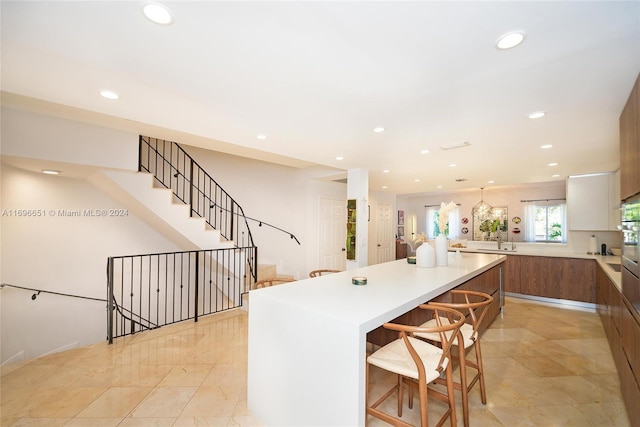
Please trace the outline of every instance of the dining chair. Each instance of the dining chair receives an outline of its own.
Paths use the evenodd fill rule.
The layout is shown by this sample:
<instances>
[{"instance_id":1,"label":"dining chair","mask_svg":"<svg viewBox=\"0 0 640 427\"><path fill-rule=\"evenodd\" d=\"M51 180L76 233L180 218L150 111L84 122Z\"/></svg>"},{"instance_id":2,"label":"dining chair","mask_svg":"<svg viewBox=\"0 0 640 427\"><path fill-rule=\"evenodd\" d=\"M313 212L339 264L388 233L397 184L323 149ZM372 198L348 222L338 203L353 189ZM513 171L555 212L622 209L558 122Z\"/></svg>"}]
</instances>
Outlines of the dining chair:
<instances>
[{"instance_id":1,"label":"dining chair","mask_svg":"<svg viewBox=\"0 0 640 427\"><path fill-rule=\"evenodd\" d=\"M286 277L274 277L276 278L272 278L260 280L254 283L253 289L257 289L277 285L284 283L296 281L295 280L294 278Z\"/></svg>"},{"instance_id":2,"label":"dining chair","mask_svg":"<svg viewBox=\"0 0 640 427\"><path fill-rule=\"evenodd\" d=\"M468 427L470 422L469 411L468 394L476 383L480 384L482 404L486 404L486 393L481 349L479 328L493 300L492 296L482 292L466 290L452 290L451 293L453 302L449 303L435 302L429 303L435 306L447 307L462 311L467 316L466 321L460 328L458 336L453 339L452 345L458 347L458 357L452 355L452 359L458 359L460 370L460 382L454 382L454 388L461 390L464 426ZM416 336L432 342L440 342L440 334L417 332ZM466 350L473 346L475 350L475 362L466 356ZM467 368L474 368L477 372L469 382L467 378ZM430 327L437 324L434 318L420 325L423 327ZM460 335L462 339L463 345L459 345ZM447 319L443 318L440 323L446 323Z\"/></svg>"},{"instance_id":3,"label":"dining chair","mask_svg":"<svg viewBox=\"0 0 640 427\"><path fill-rule=\"evenodd\" d=\"M391 323L385 323L382 327L398 332L399 338L381 347L367 357L366 372L366 413L396 426L409 426L412 425L379 409L379 405L397 391L397 407L398 417L402 417L404 384L408 386L412 397L414 388L419 391L421 426L426 427L428 423L428 395L448 403L448 410L440 417L439 426L449 417L452 426L456 426L456 418L450 349L452 342L464 322L464 315L455 309L423 303L420 308L431 312L434 321L432 326L425 327ZM369 374L370 364L398 375L394 386L369 406ZM440 338L441 347L425 341L414 337L416 333L437 334ZM447 393L426 386L444 375ZM411 398L408 404L413 407Z\"/></svg>"},{"instance_id":4,"label":"dining chair","mask_svg":"<svg viewBox=\"0 0 640 427\"><path fill-rule=\"evenodd\" d=\"M309 277L313 278L328 274L334 273L341 272L341 270L329 269L316 269L318 270L314 270L309 273Z\"/></svg>"}]
</instances>

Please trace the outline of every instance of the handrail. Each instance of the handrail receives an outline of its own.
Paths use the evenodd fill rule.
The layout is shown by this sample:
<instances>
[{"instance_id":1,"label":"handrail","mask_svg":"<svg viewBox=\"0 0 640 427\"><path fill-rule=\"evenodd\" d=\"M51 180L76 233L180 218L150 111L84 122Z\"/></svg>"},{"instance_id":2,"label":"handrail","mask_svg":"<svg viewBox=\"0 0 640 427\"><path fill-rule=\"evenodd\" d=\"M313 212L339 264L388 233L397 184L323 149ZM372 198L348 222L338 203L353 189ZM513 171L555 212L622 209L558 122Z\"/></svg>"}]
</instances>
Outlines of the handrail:
<instances>
[{"instance_id":1,"label":"handrail","mask_svg":"<svg viewBox=\"0 0 640 427\"><path fill-rule=\"evenodd\" d=\"M177 142L163 140L139 135L139 171L145 171L153 174L158 182L167 188L173 190L174 195L180 200L190 206L190 215L195 214L205 219L208 225L220 232L222 236L235 242L237 246L255 246L243 209ZM232 213L232 221L221 215L216 215L209 210L217 206L222 208L227 212ZM244 219L244 230L237 230L234 225L233 216ZM246 237L241 235L246 232ZM242 241L243 236L246 240Z\"/></svg>"},{"instance_id":2,"label":"handrail","mask_svg":"<svg viewBox=\"0 0 640 427\"><path fill-rule=\"evenodd\" d=\"M236 308L242 305L243 295L250 291L255 279L250 269L250 265L257 265L257 246L238 248L224 248L132 255L109 257L107 261L107 338L110 344L115 338L182 321L192 319L196 322L200 316Z\"/></svg>"},{"instance_id":3,"label":"handrail","mask_svg":"<svg viewBox=\"0 0 640 427\"><path fill-rule=\"evenodd\" d=\"M250 217L246 216L245 217L246 220L250 220L256 222L258 222L258 226L261 227L265 225L289 235L291 239L295 240L300 246L301 244L300 242L294 234L290 232L271 224L265 221ZM211 207L212 209L216 206L212 205ZM225 208L220 208L223 209Z\"/></svg>"},{"instance_id":4,"label":"handrail","mask_svg":"<svg viewBox=\"0 0 640 427\"><path fill-rule=\"evenodd\" d=\"M25 290L32 291L38 293L31 296L32 300L36 300L37 296L41 293L45 293L57 295L77 298L98 301L103 302L107 302L107 300L98 298L89 297L78 295L69 294L57 292L20 286L7 283L0 283L0 289L6 287L10 287Z\"/></svg>"}]
</instances>

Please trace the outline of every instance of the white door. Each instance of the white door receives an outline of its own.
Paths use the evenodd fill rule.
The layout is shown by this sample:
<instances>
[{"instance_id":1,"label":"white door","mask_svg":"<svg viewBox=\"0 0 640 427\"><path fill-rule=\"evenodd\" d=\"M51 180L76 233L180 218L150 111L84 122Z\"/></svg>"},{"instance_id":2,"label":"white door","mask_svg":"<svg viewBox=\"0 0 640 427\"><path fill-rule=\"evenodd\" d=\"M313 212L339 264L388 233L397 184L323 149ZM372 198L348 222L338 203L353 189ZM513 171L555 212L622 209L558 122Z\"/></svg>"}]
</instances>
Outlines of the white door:
<instances>
[{"instance_id":1,"label":"white door","mask_svg":"<svg viewBox=\"0 0 640 427\"><path fill-rule=\"evenodd\" d=\"M318 266L312 268L346 270L346 200L340 200L326 199L320 198L319 227L319 255Z\"/></svg>"},{"instance_id":2,"label":"white door","mask_svg":"<svg viewBox=\"0 0 640 427\"><path fill-rule=\"evenodd\" d=\"M393 233L392 226L392 210L390 205L379 204L377 207L376 216L376 229L377 241L376 254L376 262L381 263L390 261L393 259L392 254Z\"/></svg>"}]
</instances>

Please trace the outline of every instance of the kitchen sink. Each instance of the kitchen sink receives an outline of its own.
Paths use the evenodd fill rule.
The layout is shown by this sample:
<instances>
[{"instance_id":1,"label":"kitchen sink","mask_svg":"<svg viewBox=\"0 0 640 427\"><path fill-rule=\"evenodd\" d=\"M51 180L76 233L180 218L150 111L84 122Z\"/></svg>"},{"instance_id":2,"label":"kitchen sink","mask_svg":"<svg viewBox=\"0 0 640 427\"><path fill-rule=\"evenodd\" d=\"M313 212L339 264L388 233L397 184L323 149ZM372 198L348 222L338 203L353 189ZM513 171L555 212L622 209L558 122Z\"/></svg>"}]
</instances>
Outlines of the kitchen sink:
<instances>
[{"instance_id":1,"label":"kitchen sink","mask_svg":"<svg viewBox=\"0 0 640 427\"><path fill-rule=\"evenodd\" d=\"M622 265L618 264L607 263L607 265L613 269L613 270L617 272L621 272L621 266Z\"/></svg>"},{"instance_id":2,"label":"kitchen sink","mask_svg":"<svg viewBox=\"0 0 640 427\"><path fill-rule=\"evenodd\" d=\"M517 252L517 249L512 249L509 247L505 248L500 248L502 249L493 248L483 248L477 250L483 252L487 251L492 252Z\"/></svg>"}]
</instances>

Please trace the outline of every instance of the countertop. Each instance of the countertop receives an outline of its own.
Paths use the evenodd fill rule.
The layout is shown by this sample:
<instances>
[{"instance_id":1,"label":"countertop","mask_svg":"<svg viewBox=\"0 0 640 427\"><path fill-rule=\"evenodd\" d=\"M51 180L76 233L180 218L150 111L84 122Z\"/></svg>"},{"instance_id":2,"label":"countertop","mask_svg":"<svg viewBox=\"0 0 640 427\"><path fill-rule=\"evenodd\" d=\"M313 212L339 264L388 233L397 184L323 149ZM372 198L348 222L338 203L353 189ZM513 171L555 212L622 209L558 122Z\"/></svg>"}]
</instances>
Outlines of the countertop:
<instances>
[{"instance_id":1,"label":"countertop","mask_svg":"<svg viewBox=\"0 0 640 427\"><path fill-rule=\"evenodd\" d=\"M272 287L252 290L250 294L250 300L267 298L296 307L300 310L306 310L324 314L335 319L357 325L368 331L465 282L479 274L506 260L504 254L467 253L460 256L450 251L448 259L448 267L419 268L414 264L409 264L406 259L402 259L308 279L299 280ZM352 277L363 276L367 278L367 285L359 286L352 284Z\"/></svg>"}]
</instances>

